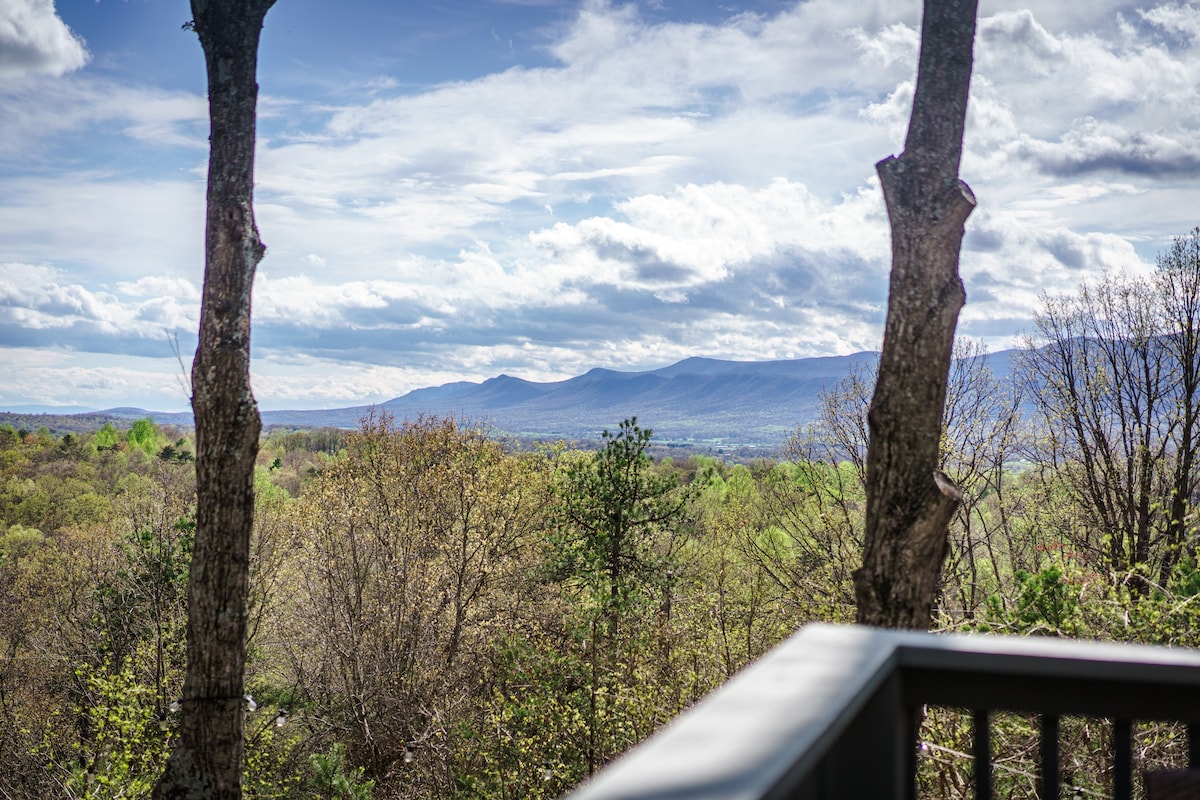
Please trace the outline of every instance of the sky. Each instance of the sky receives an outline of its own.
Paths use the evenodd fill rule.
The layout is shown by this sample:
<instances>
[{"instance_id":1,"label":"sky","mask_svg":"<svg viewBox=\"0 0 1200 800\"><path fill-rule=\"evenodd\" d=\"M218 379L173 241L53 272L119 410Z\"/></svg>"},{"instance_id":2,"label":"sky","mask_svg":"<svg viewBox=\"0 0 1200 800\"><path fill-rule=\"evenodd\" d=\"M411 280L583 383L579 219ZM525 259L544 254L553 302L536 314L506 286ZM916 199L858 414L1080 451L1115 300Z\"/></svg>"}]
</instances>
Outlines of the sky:
<instances>
[{"instance_id":1,"label":"sky","mask_svg":"<svg viewBox=\"0 0 1200 800\"><path fill-rule=\"evenodd\" d=\"M262 409L331 408L382 402L417 388L506 374L537 381L561 380L597 367L640 371L694 356L763 361L880 349L890 260L889 231L874 164L902 150L916 72L921 4L915 0L444 0L279 0L266 17L260 50L255 210L267 254L258 268L253 296L252 383ZM0 408L47 406L185 411L199 316L208 122L203 57L185 0L1 0L0 25ZM961 175L980 203L967 225L960 266L968 297L957 330L996 351L1020 342L1046 294L1061 294L1112 271L1149 272L1158 253L1200 221L1200 10L1194 4L1088 0L981 0Z\"/></svg>"}]
</instances>

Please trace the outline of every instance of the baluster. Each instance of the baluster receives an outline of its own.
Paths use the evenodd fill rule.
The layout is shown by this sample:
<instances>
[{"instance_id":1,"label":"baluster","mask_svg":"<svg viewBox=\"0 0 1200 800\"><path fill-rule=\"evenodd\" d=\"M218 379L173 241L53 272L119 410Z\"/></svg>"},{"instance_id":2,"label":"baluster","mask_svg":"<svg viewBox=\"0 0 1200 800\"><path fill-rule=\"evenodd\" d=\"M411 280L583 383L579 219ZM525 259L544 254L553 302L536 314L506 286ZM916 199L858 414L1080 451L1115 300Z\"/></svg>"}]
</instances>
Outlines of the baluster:
<instances>
[{"instance_id":1,"label":"baluster","mask_svg":"<svg viewBox=\"0 0 1200 800\"><path fill-rule=\"evenodd\" d=\"M1115 720L1113 726L1114 770L1113 783L1114 800L1129 800L1132 796L1132 723L1128 720Z\"/></svg>"},{"instance_id":2,"label":"baluster","mask_svg":"<svg viewBox=\"0 0 1200 800\"><path fill-rule=\"evenodd\" d=\"M908 721L908 728L910 732L910 740L913 746L908 749L908 760L907 781L905 787L905 800L918 800L918 773L921 750L920 735L921 726L926 716L927 708L923 705L907 707Z\"/></svg>"},{"instance_id":3,"label":"baluster","mask_svg":"<svg viewBox=\"0 0 1200 800\"><path fill-rule=\"evenodd\" d=\"M991 800L992 794L991 745L989 721L989 713L987 709L976 709L973 713L973 741L975 800Z\"/></svg>"},{"instance_id":4,"label":"baluster","mask_svg":"<svg viewBox=\"0 0 1200 800\"><path fill-rule=\"evenodd\" d=\"M1200 769L1200 723L1194 722L1187 723L1188 741L1188 767L1192 769Z\"/></svg>"},{"instance_id":5,"label":"baluster","mask_svg":"<svg viewBox=\"0 0 1200 800\"><path fill-rule=\"evenodd\" d=\"M1058 739L1059 719L1057 715L1043 714L1041 718L1041 739L1040 744L1041 770L1041 786L1040 797L1044 800L1057 800L1060 795L1060 784Z\"/></svg>"}]
</instances>

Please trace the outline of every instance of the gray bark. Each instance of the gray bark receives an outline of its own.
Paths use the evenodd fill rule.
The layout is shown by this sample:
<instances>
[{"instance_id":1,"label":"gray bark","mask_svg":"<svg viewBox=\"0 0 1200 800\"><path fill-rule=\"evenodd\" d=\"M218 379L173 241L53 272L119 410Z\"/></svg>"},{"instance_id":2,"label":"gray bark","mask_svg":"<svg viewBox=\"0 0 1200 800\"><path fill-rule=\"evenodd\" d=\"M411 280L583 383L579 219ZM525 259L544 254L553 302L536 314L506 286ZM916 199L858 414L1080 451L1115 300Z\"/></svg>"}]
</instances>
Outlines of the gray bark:
<instances>
[{"instance_id":1,"label":"gray bark","mask_svg":"<svg viewBox=\"0 0 1200 800\"><path fill-rule=\"evenodd\" d=\"M877 163L892 233L892 262L888 310L877 383L868 417L870 434L866 480L867 507L863 566L854 574L859 623L921 630L928 627L948 546L948 525L962 497L948 477L937 473L943 411L957 318L966 296L957 268L964 224L975 205L974 195L958 176L973 55L977 0L925 0L916 92L904 152Z\"/></svg>"},{"instance_id":2,"label":"gray bark","mask_svg":"<svg viewBox=\"0 0 1200 800\"><path fill-rule=\"evenodd\" d=\"M193 25L204 51L207 68L211 133L206 219L205 270L199 341L192 372L193 406L196 427L197 529L189 581L188 658L179 729L169 761L152 794L156 798L201 798L217 800L240 798L243 769L244 676L250 539L254 515L253 475L261 423L249 380L251 291L255 270L264 253L252 211L257 88L256 77L257 50L263 19L275 0L192 0Z\"/></svg>"}]
</instances>

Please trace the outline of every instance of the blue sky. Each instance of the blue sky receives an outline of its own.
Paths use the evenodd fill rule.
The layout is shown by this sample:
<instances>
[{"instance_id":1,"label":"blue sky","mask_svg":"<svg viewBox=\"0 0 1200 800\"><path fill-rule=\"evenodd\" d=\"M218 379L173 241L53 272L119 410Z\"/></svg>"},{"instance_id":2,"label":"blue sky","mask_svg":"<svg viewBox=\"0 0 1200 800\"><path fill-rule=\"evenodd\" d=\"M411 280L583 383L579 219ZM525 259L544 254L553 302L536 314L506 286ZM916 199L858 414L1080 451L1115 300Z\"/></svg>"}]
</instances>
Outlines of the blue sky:
<instances>
[{"instance_id":1,"label":"blue sky","mask_svg":"<svg viewBox=\"0 0 1200 800\"><path fill-rule=\"evenodd\" d=\"M652 369L692 355L754 360L851 353L880 347L889 261L888 229L873 164L902 147L916 66L920 4L917 0L708 2L280 0L267 16L261 51L256 213L268 254L259 267L254 296L253 383L262 408L334 407L384 401L415 388L506 373L537 381L567 378L593 367ZM0 408L34 404L183 410L189 401L172 340L189 364L198 322L207 126L203 60L184 0L6 0L0 4L0 369ZM981 203L968 223L961 267L969 298L958 331L1001 350L1029 329L1042 292L1062 293L1111 270L1151 270L1156 252L1200 222L1200 9L1181 3L982 0L962 175Z\"/></svg>"}]
</instances>

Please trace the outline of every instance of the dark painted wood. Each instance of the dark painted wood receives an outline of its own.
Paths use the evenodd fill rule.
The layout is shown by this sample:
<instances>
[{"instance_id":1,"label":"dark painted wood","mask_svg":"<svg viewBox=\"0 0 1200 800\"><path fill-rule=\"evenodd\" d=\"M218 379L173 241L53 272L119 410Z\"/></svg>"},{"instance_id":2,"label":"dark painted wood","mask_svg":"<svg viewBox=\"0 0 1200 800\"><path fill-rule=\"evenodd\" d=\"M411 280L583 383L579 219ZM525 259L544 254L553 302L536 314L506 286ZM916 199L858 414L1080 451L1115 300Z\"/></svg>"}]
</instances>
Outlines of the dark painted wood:
<instances>
[{"instance_id":1,"label":"dark painted wood","mask_svg":"<svg viewBox=\"0 0 1200 800\"><path fill-rule=\"evenodd\" d=\"M1053 714L1043 714L1040 719L1039 770L1040 797L1044 800L1052 799L1057 800L1060 796L1059 739L1059 718Z\"/></svg>"},{"instance_id":2,"label":"dark painted wood","mask_svg":"<svg viewBox=\"0 0 1200 800\"><path fill-rule=\"evenodd\" d=\"M1128 800L1132 797L1133 775L1132 733L1133 729L1131 721L1127 719L1116 719L1113 725L1113 792L1115 800Z\"/></svg>"},{"instance_id":3,"label":"dark painted wood","mask_svg":"<svg viewBox=\"0 0 1200 800\"><path fill-rule=\"evenodd\" d=\"M979 800L992 800L991 740L989 720L989 711L985 709L976 709L973 713L973 741L975 797Z\"/></svg>"}]
</instances>

